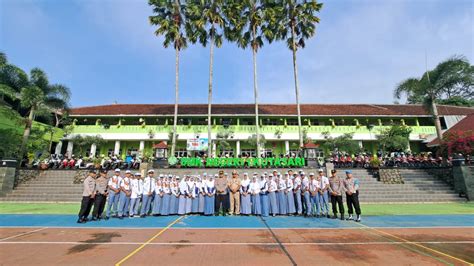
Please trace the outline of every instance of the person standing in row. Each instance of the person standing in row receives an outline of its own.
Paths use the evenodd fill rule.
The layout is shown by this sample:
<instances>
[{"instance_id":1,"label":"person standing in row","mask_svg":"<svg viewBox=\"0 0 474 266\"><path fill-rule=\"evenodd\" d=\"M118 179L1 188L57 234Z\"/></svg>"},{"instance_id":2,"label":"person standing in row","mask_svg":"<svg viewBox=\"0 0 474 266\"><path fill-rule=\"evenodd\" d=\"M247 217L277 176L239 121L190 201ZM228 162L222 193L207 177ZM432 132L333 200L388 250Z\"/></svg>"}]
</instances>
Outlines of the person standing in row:
<instances>
[{"instance_id":1,"label":"person standing in row","mask_svg":"<svg viewBox=\"0 0 474 266\"><path fill-rule=\"evenodd\" d=\"M251 199L251 213L254 215L261 215L261 211L260 186L259 182L257 180L257 175L258 174L254 173L252 179L252 180L249 185L249 192Z\"/></svg>"},{"instance_id":2,"label":"person standing in row","mask_svg":"<svg viewBox=\"0 0 474 266\"><path fill-rule=\"evenodd\" d=\"M140 200L142 195L143 186L143 182L141 179L141 174L139 173L135 173L135 174L131 181L130 180L131 193L130 200L131 198L130 209L130 217L134 217L135 215L139 215Z\"/></svg>"},{"instance_id":3,"label":"person standing in row","mask_svg":"<svg viewBox=\"0 0 474 266\"><path fill-rule=\"evenodd\" d=\"M319 202L321 210L321 217L327 216L325 217L330 218L329 211L329 198L328 194L329 180L324 174L324 170L323 169L319 169L318 174L318 181L320 189L318 194L319 198Z\"/></svg>"},{"instance_id":4,"label":"person standing in row","mask_svg":"<svg viewBox=\"0 0 474 266\"><path fill-rule=\"evenodd\" d=\"M304 203L305 217L308 217L312 215L311 202L311 201L310 180L306 177L304 172L303 171L300 175L302 176L302 189L304 197Z\"/></svg>"},{"instance_id":5,"label":"person standing in row","mask_svg":"<svg viewBox=\"0 0 474 266\"><path fill-rule=\"evenodd\" d=\"M221 207L222 209L223 216L225 216L228 210L228 204L229 200L228 195L228 182L226 178L224 176L224 172L221 170L218 177L215 181L216 193L216 202L215 211L217 215L219 214Z\"/></svg>"},{"instance_id":6,"label":"person standing in row","mask_svg":"<svg viewBox=\"0 0 474 266\"><path fill-rule=\"evenodd\" d=\"M240 213L244 215L250 215L252 210L251 203L251 194L249 193L250 185L250 181L247 173L244 173L243 178L241 182L240 193L241 197L240 204Z\"/></svg>"},{"instance_id":7,"label":"person standing in row","mask_svg":"<svg viewBox=\"0 0 474 266\"><path fill-rule=\"evenodd\" d=\"M268 193L269 195L268 188L269 188L268 181L265 177L266 176L262 175L259 183L260 187L260 199L261 211L262 217L268 217L269 215L269 204Z\"/></svg>"},{"instance_id":8,"label":"person standing in row","mask_svg":"<svg viewBox=\"0 0 474 266\"><path fill-rule=\"evenodd\" d=\"M99 220L103 217L102 216L105 206L107 199L107 189L108 185L107 170L102 170L100 171L100 175L96 180L96 190L94 202L94 206L92 216L92 220L94 221Z\"/></svg>"},{"instance_id":9,"label":"person standing in row","mask_svg":"<svg viewBox=\"0 0 474 266\"><path fill-rule=\"evenodd\" d=\"M186 182L186 178L183 178L179 183L178 192L179 190L179 202L178 213L179 215L183 215L186 214L186 203L189 192L188 190L188 186ZM176 178L179 179L179 177Z\"/></svg>"},{"instance_id":10,"label":"person standing in row","mask_svg":"<svg viewBox=\"0 0 474 266\"><path fill-rule=\"evenodd\" d=\"M294 199L293 189L294 187L292 178L289 174L285 174L285 182L286 188L285 193L287 198L288 214L290 215L294 215L296 212L295 204Z\"/></svg>"},{"instance_id":11,"label":"person standing in row","mask_svg":"<svg viewBox=\"0 0 474 266\"><path fill-rule=\"evenodd\" d=\"M346 172L346 178L343 182L346 193L347 204L348 208L348 212L349 216L347 220L354 220L353 216L353 210L354 208L357 216L356 220L354 221L359 222L361 221L361 210L360 208L358 194L359 196L359 181L357 178L353 178L352 173L352 171L348 170Z\"/></svg>"},{"instance_id":12,"label":"person standing in row","mask_svg":"<svg viewBox=\"0 0 474 266\"><path fill-rule=\"evenodd\" d=\"M278 213L279 212L277 203L276 192L278 189L277 183L273 180L273 176L269 176L268 183L269 184L268 189L269 209L272 216L276 216Z\"/></svg>"},{"instance_id":13,"label":"person standing in row","mask_svg":"<svg viewBox=\"0 0 474 266\"><path fill-rule=\"evenodd\" d=\"M171 195L170 202L170 213L171 215L175 215L178 214L179 204L179 187L178 181L179 183L179 177L177 176L174 177L173 176L170 184Z\"/></svg>"},{"instance_id":14,"label":"person standing in row","mask_svg":"<svg viewBox=\"0 0 474 266\"><path fill-rule=\"evenodd\" d=\"M295 173L294 175L293 184L293 192L296 204L296 209L297 215L302 215L303 211L302 198L302 181L301 176Z\"/></svg>"},{"instance_id":15,"label":"person standing in row","mask_svg":"<svg viewBox=\"0 0 474 266\"><path fill-rule=\"evenodd\" d=\"M108 200L106 214L106 219L107 219L113 215L113 217L117 217L118 213L118 206L120 195L120 186L122 179L120 175L120 169L116 168L114 172L114 175L109 179L108 184L109 197Z\"/></svg>"},{"instance_id":16,"label":"person standing in row","mask_svg":"<svg viewBox=\"0 0 474 266\"><path fill-rule=\"evenodd\" d=\"M154 193L152 205L152 214L153 216L157 216L160 215L162 200L163 195L162 186L162 181L161 179L163 176L161 173L158 178L159 179L154 180Z\"/></svg>"},{"instance_id":17,"label":"person standing in row","mask_svg":"<svg viewBox=\"0 0 474 266\"><path fill-rule=\"evenodd\" d=\"M320 212L319 195L318 195L320 188L318 180L315 178L314 173L310 173L309 189L311 197L311 203L310 207L312 215L318 218L319 218Z\"/></svg>"},{"instance_id":18,"label":"person standing in row","mask_svg":"<svg viewBox=\"0 0 474 266\"><path fill-rule=\"evenodd\" d=\"M130 181L131 171L127 170L123 179L120 185L120 195L119 206L118 215L121 220L124 216L128 217L129 215L129 209L131 192Z\"/></svg>"},{"instance_id":19,"label":"person standing in row","mask_svg":"<svg viewBox=\"0 0 474 266\"><path fill-rule=\"evenodd\" d=\"M154 175L154 169L153 171L152 169L147 172L147 176L145 178L143 182L143 188L142 193L143 191L142 198L142 203L140 215L141 218L145 218L149 213L151 208L151 203L153 199L153 193L155 189L155 182L153 177Z\"/></svg>"},{"instance_id":20,"label":"person standing in row","mask_svg":"<svg viewBox=\"0 0 474 266\"><path fill-rule=\"evenodd\" d=\"M205 204L204 195L205 194L204 187L205 180L207 180L207 173L205 173L203 174L203 178L202 180L199 176L198 179L197 186L199 194L198 195L198 209L197 213L202 214L204 213Z\"/></svg>"},{"instance_id":21,"label":"person standing in row","mask_svg":"<svg viewBox=\"0 0 474 266\"><path fill-rule=\"evenodd\" d=\"M170 209L171 195L170 182L169 182L166 180L165 179L162 183L162 192L163 194L161 206L160 215L165 216L169 215Z\"/></svg>"},{"instance_id":22,"label":"person standing in row","mask_svg":"<svg viewBox=\"0 0 474 266\"><path fill-rule=\"evenodd\" d=\"M204 196L205 196L204 200L205 202L204 215L209 216L214 215L215 209L215 193L216 191L214 181L212 175L211 175L208 180L204 180Z\"/></svg>"},{"instance_id":23,"label":"person standing in row","mask_svg":"<svg viewBox=\"0 0 474 266\"><path fill-rule=\"evenodd\" d=\"M288 211L288 203L286 193L286 183L284 179L279 173L278 175L278 184L277 182L278 190L278 198L279 214L282 215L287 215Z\"/></svg>"},{"instance_id":24,"label":"person standing in row","mask_svg":"<svg viewBox=\"0 0 474 266\"><path fill-rule=\"evenodd\" d=\"M96 173L94 170L90 170L88 175L85 179L83 183L83 191L81 204L80 211L79 211L77 223L83 223L87 222L87 218L89 215L92 206L94 201L96 187L95 189L95 183Z\"/></svg>"},{"instance_id":25,"label":"person standing in row","mask_svg":"<svg viewBox=\"0 0 474 266\"><path fill-rule=\"evenodd\" d=\"M240 195L241 181L237 172L236 170L232 171L232 177L229 181L228 183L229 191L230 207L229 214L231 215L235 215L233 214L239 215L240 213Z\"/></svg>"},{"instance_id":26,"label":"person standing in row","mask_svg":"<svg viewBox=\"0 0 474 266\"><path fill-rule=\"evenodd\" d=\"M331 195L331 202L333 214L333 219L337 219L337 207L339 207L339 212L341 216L340 219L344 221L344 211L343 198L342 196L344 192L344 187L343 180L336 175L337 170L333 169L332 171L331 169L331 176L329 179L329 191Z\"/></svg>"}]
</instances>

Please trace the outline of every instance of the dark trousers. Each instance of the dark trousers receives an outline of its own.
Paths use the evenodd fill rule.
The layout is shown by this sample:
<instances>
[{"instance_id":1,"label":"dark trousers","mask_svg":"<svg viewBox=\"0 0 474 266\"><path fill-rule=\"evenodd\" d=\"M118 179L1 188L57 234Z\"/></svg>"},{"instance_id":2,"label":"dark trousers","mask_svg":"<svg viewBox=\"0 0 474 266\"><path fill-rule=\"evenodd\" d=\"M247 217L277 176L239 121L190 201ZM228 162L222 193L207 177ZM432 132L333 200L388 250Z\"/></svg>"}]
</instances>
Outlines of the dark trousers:
<instances>
[{"instance_id":1,"label":"dark trousers","mask_svg":"<svg viewBox=\"0 0 474 266\"><path fill-rule=\"evenodd\" d=\"M334 215L337 215L337 207L339 207L339 212L340 214L344 214L344 208L342 195L338 196L331 195L331 199L332 209Z\"/></svg>"},{"instance_id":2,"label":"dark trousers","mask_svg":"<svg viewBox=\"0 0 474 266\"><path fill-rule=\"evenodd\" d=\"M100 218L105 208L106 200L106 196L101 194L97 194L95 197L94 202L94 208L92 214L92 216L96 218Z\"/></svg>"},{"instance_id":3,"label":"dark trousers","mask_svg":"<svg viewBox=\"0 0 474 266\"><path fill-rule=\"evenodd\" d=\"M218 213L222 205L224 216L229 209L229 196L228 194L222 195L224 194L218 194L216 195L215 206L215 212Z\"/></svg>"},{"instance_id":4,"label":"dark trousers","mask_svg":"<svg viewBox=\"0 0 474 266\"><path fill-rule=\"evenodd\" d=\"M361 211L358 198L359 192L357 191L358 192L351 194L353 195L348 195L346 192L347 203L348 207L348 211L349 215L352 215L353 213L353 208L354 208L357 215L361 215Z\"/></svg>"},{"instance_id":5,"label":"dark trousers","mask_svg":"<svg viewBox=\"0 0 474 266\"><path fill-rule=\"evenodd\" d=\"M81 207L78 215L79 217L79 219L84 219L88 217L94 202L94 199L89 196L83 196L81 203Z\"/></svg>"}]
</instances>

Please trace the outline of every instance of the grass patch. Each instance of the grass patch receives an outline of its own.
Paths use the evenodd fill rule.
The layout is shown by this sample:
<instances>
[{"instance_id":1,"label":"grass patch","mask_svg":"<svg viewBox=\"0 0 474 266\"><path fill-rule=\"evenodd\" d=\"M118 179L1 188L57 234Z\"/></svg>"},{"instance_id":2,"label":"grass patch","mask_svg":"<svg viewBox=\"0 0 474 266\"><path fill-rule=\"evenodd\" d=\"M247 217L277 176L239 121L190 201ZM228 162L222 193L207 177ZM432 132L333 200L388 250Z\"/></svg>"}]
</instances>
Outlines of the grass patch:
<instances>
[{"instance_id":1,"label":"grass patch","mask_svg":"<svg viewBox=\"0 0 474 266\"><path fill-rule=\"evenodd\" d=\"M419 215L442 214L474 214L474 203L421 203L416 203L414 204L363 204L361 205L363 216L371 215ZM72 203L6 203L2 202L0 205L0 214L77 214L79 210L80 204Z\"/></svg>"}]
</instances>

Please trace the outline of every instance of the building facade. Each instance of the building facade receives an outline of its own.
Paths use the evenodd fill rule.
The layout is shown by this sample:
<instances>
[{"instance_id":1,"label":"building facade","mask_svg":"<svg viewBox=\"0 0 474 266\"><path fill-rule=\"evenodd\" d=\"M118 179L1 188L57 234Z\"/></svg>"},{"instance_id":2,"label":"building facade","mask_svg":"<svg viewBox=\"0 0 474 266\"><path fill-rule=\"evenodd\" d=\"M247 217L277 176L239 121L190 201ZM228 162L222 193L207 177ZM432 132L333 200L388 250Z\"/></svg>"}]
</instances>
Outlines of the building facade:
<instances>
[{"instance_id":1,"label":"building facade","mask_svg":"<svg viewBox=\"0 0 474 266\"><path fill-rule=\"evenodd\" d=\"M72 131L57 145L56 152L75 154L79 153L70 139L77 135L101 136L107 142L99 147L95 144L80 150L84 153L95 155L117 154L124 156L128 153L152 154L159 157L166 157L166 152L161 148L169 148L173 125L174 104L114 104L101 106L72 108L70 115L73 119ZM377 135L384 129L396 124L412 127L409 149L416 153L426 149L426 144L435 137L436 132L432 118L422 105L385 105L355 104L351 105L301 104L302 123L304 134L317 146L324 138L323 133L327 132L334 137L347 133L353 133L353 137L365 151L374 153L378 150ZM256 129L253 104L214 104L212 108L212 139L213 151L218 155L227 154L232 157L242 155L255 155L256 149L250 138L255 135ZM260 132L265 140L261 149L267 156L284 154L299 151L296 106L291 104L260 104L259 109ZM187 149L187 141L191 139L207 138L207 104L180 104L178 113L177 142L175 156L196 155ZM467 115L474 113L474 108L439 106L438 111L440 115L443 129L450 128ZM225 150L216 143L216 138L229 144ZM318 150L319 156L323 156L324 150Z\"/></svg>"}]
</instances>

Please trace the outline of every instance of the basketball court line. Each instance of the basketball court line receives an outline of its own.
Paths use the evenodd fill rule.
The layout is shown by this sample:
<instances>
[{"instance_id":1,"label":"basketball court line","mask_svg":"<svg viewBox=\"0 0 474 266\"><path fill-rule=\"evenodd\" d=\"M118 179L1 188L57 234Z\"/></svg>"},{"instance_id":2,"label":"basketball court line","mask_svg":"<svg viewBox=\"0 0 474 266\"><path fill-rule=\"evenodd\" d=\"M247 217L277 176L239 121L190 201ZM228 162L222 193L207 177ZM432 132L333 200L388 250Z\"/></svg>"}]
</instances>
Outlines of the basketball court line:
<instances>
[{"instance_id":1,"label":"basketball court line","mask_svg":"<svg viewBox=\"0 0 474 266\"><path fill-rule=\"evenodd\" d=\"M359 223L359 225L370 230L372 230L380 234L388 236L399 240L408 244L416 246L432 252L436 254L442 255L451 259L464 263L468 265L473 265L473 264L457 257L448 254L428 247L424 246L421 244L411 241L405 239L401 237L396 236L387 232L382 231L376 228L371 227L366 225L362 223Z\"/></svg>"},{"instance_id":2,"label":"basketball court line","mask_svg":"<svg viewBox=\"0 0 474 266\"><path fill-rule=\"evenodd\" d=\"M19 234L4 238L0 239L0 242L3 241L11 239L18 237L27 235L37 232L47 229L49 227L45 227L41 228L34 230Z\"/></svg>"},{"instance_id":3,"label":"basketball court line","mask_svg":"<svg viewBox=\"0 0 474 266\"><path fill-rule=\"evenodd\" d=\"M121 260L114 265L119 266L121 266L120 265L138 252L142 249L148 244L149 244L155 239L158 237L168 229L181 220L186 216L180 216L172 222L167 226L160 231L148 240L139 247L130 253Z\"/></svg>"},{"instance_id":4,"label":"basketball court line","mask_svg":"<svg viewBox=\"0 0 474 266\"><path fill-rule=\"evenodd\" d=\"M196 242L194 243L190 242L186 243L180 242L165 242L161 243L157 242L150 243L144 242L85 242L63 241L4 241L0 242L0 245L13 245L17 244L22 245L34 245L38 244L53 245L102 245L106 246L111 245L138 245L161 246L218 246L222 245L231 246L278 246L282 245L289 246L342 246L349 245L347 246L356 245L404 245L408 242L400 241L392 241L387 241L356 242L336 242L332 243L326 242L317 243L311 242L282 242L278 243L252 242ZM474 244L474 241L413 241L409 243L424 244Z\"/></svg>"}]
</instances>

